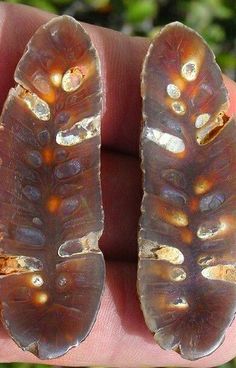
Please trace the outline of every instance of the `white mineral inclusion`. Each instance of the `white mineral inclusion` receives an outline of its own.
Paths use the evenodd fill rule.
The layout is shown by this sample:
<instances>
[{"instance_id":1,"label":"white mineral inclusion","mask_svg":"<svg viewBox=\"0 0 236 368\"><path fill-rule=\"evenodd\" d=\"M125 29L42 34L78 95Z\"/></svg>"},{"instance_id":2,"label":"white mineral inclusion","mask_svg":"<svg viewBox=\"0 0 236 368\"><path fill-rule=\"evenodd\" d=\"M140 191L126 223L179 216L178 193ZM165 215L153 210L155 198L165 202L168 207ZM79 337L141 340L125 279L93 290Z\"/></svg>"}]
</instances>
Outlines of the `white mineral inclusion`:
<instances>
[{"instance_id":1,"label":"white mineral inclusion","mask_svg":"<svg viewBox=\"0 0 236 368\"><path fill-rule=\"evenodd\" d=\"M174 281L180 282L185 280L187 276L185 271L184 270L184 269L176 267L177 268L172 269L171 274L171 279Z\"/></svg>"},{"instance_id":2,"label":"white mineral inclusion","mask_svg":"<svg viewBox=\"0 0 236 368\"><path fill-rule=\"evenodd\" d=\"M197 78L198 72L198 70L196 62L192 60L189 61L183 65L181 69L181 73L182 77L188 81L193 81Z\"/></svg>"},{"instance_id":3,"label":"white mineral inclusion","mask_svg":"<svg viewBox=\"0 0 236 368\"><path fill-rule=\"evenodd\" d=\"M173 102L171 106L172 106L172 108L176 114L180 115L184 115L186 111L185 109L185 105L182 102L176 101L174 102Z\"/></svg>"},{"instance_id":4,"label":"white mineral inclusion","mask_svg":"<svg viewBox=\"0 0 236 368\"><path fill-rule=\"evenodd\" d=\"M210 118L210 114L206 113L199 115L196 119L195 123L195 127L197 128L201 128L202 127L208 122Z\"/></svg>"},{"instance_id":5,"label":"white mineral inclusion","mask_svg":"<svg viewBox=\"0 0 236 368\"><path fill-rule=\"evenodd\" d=\"M189 305L187 301L184 297L179 297L181 298L176 299L173 304L173 306L174 306L181 309L183 308L184 309L189 307Z\"/></svg>"},{"instance_id":6,"label":"white mineral inclusion","mask_svg":"<svg viewBox=\"0 0 236 368\"><path fill-rule=\"evenodd\" d=\"M43 223L41 219L37 217L34 217L32 220L32 222L36 225L41 226Z\"/></svg>"},{"instance_id":7,"label":"white mineral inclusion","mask_svg":"<svg viewBox=\"0 0 236 368\"><path fill-rule=\"evenodd\" d=\"M72 256L86 252L99 249L98 248L98 240L101 236L101 232L97 231L99 232L91 232L80 238L68 240L61 244L58 250L58 255L61 257L68 257Z\"/></svg>"},{"instance_id":8,"label":"white mineral inclusion","mask_svg":"<svg viewBox=\"0 0 236 368\"><path fill-rule=\"evenodd\" d=\"M197 232L198 239L199 238L203 240L209 239L215 236L218 232L223 230L226 228L226 224L221 222L217 222L217 223L204 224L200 226Z\"/></svg>"},{"instance_id":9,"label":"white mineral inclusion","mask_svg":"<svg viewBox=\"0 0 236 368\"><path fill-rule=\"evenodd\" d=\"M162 132L158 129L151 128L147 126L145 130L144 128L144 137L160 146L165 149L171 152L175 153L179 153L184 151L185 149L185 145L182 139L171 134Z\"/></svg>"},{"instance_id":10,"label":"white mineral inclusion","mask_svg":"<svg viewBox=\"0 0 236 368\"><path fill-rule=\"evenodd\" d=\"M82 142L83 141L94 137L100 134L100 115L96 115L98 116L94 116L87 118L84 119L79 122L75 123L72 127L68 129L63 131L59 131L56 136L56 140L57 144L64 146L72 146Z\"/></svg>"},{"instance_id":11,"label":"white mineral inclusion","mask_svg":"<svg viewBox=\"0 0 236 368\"><path fill-rule=\"evenodd\" d=\"M155 251L156 257L157 255L158 260L162 260L167 261L175 265L179 265L183 263L184 261L184 256L182 252L180 250L175 247L164 245L160 245L158 249Z\"/></svg>"},{"instance_id":12,"label":"white mineral inclusion","mask_svg":"<svg viewBox=\"0 0 236 368\"><path fill-rule=\"evenodd\" d=\"M31 280L33 285L37 287L41 287L43 284L44 283L42 277L39 275L34 275Z\"/></svg>"},{"instance_id":13,"label":"white mineral inclusion","mask_svg":"<svg viewBox=\"0 0 236 368\"><path fill-rule=\"evenodd\" d=\"M220 264L212 266L211 266L204 268L201 272L203 276L204 277L211 280L218 280L227 282L236 283L236 266L231 264Z\"/></svg>"},{"instance_id":14,"label":"white mineral inclusion","mask_svg":"<svg viewBox=\"0 0 236 368\"><path fill-rule=\"evenodd\" d=\"M180 98L181 94L181 91L180 90L176 85L172 84L168 84L167 87L167 93L169 96L170 97L174 99L176 99Z\"/></svg>"},{"instance_id":15,"label":"white mineral inclusion","mask_svg":"<svg viewBox=\"0 0 236 368\"><path fill-rule=\"evenodd\" d=\"M77 90L80 86L82 82L83 78L83 75L80 70L78 66L71 68L65 72L65 73L62 78L61 85L62 85L62 89L66 92L73 92Z\"/></svg>"},{"instance_id":16,"label":"white mineral inclusion","mask_svg":"<svg viewBox=\"0 0 236 368\"><path fill-rule=\"evenodd\" d=\"M61 85L62 78L62 74L58 72L54 72L56 73L52 73L50 77L50 79L52 83L55 87L60 87Z\"/></svg>"},{"instance_id":17,"label":"white mineral inclusion","mask_svg":"<svg viewBox=\"0 0 236 368\"><path fill-rule=\"evenodd\" d=\"M47 121L50 120L50 110L48 104L37 96L36 94L30 92L26 92L26 93L21 95L21 97L28 107L33 113L37 118L43 121Z\"/></svg>"}]
</instances>

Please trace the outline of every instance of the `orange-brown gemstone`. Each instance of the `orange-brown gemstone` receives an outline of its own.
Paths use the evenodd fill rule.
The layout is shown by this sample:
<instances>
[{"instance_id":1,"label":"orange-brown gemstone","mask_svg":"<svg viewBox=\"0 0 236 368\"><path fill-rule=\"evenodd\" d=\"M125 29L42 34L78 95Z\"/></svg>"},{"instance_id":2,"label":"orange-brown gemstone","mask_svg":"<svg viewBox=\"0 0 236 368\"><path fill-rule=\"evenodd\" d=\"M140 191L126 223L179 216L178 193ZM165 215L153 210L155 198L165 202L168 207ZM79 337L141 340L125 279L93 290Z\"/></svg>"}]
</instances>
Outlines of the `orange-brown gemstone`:
<instances>
[{"instance_id":1,"label":"orange-brown gemstone","mask_svg":"<svg viewBox=\"0 0 236 368\"><path fill-rule=\"evenodd\" d=\"M1 250L0 265L0 296L2 321L11 336L22 349L30 351L41 359L51 359L62 355L85 339L94 324L99 307L104 281L104 260L97 244L103 229L103 216L100 186L100 150L101 82L98 55L89 37L78 22L66 15L54 19L39 29L32 38L25 53L17 66L15 74L16 88L10 91L1 116L0 135L0 172L3 179L0 184L0 246ZM83 69L83 79L77 71Z\"/></svg>"},{"instance_id":2,"label":"orange-brown gemstone","mask_svg":"<svg viewBox=\"0 0 236 368\"><path fill-rule=\"evenodd\" d=\"M185 359L194 360L209 355L221 345L228 327L234 318L236 310L236 273L235 269L236 255L235 187L236 183L236 120L227 118L228 97L219 68L210 49L197 33L177 22L166 26L154 40L145 60L142 77L142 88L144 124L141 143L144 177L144 193L140 223L139 246L138 290L146 323L154 335L155 339L162 348L179 352ZM176 254L180 262L175 265Z\"/></svg>"}]
</instances>

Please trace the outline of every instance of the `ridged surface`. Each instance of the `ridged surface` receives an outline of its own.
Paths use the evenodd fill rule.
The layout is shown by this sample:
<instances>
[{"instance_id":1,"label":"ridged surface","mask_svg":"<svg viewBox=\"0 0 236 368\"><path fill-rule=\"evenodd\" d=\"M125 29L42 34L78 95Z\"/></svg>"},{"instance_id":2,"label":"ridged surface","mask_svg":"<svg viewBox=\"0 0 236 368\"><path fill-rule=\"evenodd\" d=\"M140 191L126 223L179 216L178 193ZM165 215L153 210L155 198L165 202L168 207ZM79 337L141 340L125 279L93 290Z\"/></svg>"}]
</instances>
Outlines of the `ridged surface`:
<instances>
[{"instance_id":1,"label":"ridged surface","mask_svg":"<svg viewBox=\"0 0 236 368\"><path fill-rule=\"evenodd\" d=\"M236 120L229 120L225 113L228 105L227 93L222 80L222 76L211 51L201 37L192 30L178 23L172 23L164 28L151 45L143 67L142 86L144 125L141 140L144 193L140 223L139 246L138 290L142 308L147 325L162 348L176 351L186 359L194 360L210 354L222 344L227 328L234 318L236 307L236 199L235 195L236 183Z\"/></svg>"},{"instance_id":2,"label":"ridged surface","mask_svg":"<svg viewBox=\"0 0 236 368\"><path fill-rule=\"evenodd\" d=\"M0 263L0 296L2 308L2 321L12 337L21 348L30 351L42 359L54 358L62 355L85 339L94 323L99 306L104 282L104 262L102 254L98 247L98 241L103 229L103 216L100 187L100 131L101 97L100 66L98 56L88 36L80 25L72 18L65 16L54 19L39 29L31 39L21 60L16 68L15 79L19 85L10 91L1 116L0 135L1 182L0 187L0 246L1 250Z\"/></svg>"}]
</instances>

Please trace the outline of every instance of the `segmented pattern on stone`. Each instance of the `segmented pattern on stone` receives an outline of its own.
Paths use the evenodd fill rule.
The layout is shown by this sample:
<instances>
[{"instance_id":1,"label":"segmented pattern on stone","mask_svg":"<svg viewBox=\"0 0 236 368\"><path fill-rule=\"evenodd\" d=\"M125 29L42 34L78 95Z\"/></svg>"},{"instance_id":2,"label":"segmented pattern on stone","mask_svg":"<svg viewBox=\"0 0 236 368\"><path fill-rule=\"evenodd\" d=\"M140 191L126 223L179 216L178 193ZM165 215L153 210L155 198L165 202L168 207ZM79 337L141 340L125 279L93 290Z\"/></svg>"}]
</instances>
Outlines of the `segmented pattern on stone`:
<instances>
[{"instance_id":1,"label":"segmented pattern on stone","mask_svg":"<svg viewBox=\"0 0 236 368\"><path fill-rule=\"evenodd\" d=\"M2 179L0 185L0 272L2 276L0 280L0 295L3 323L16 343L24 350L28 350L42 359L55 358L62 355L85 339L94 323L99 306L104 280L104 263L102 254L98 247L98 241L103 229L103 216L100 187L100 129L101 107L101 83L99 59L90 39L78 22L67 16L63 16L52 20L37 31L29 43L15 73L16 87L10 91L1 116L0 135L0 173Z\"/></svg>"},{"instance_id":2,"label":"segmented pattern on stone","mask_svg":"<svg viewBox=\"0 0 236 368\"><path fill-rule=\"evenodd\" d=\"M216 63L212 52L200 36L192 30L178 23L173 23L165 27L152 43L143 67L142 86L144 125L141 140L144 193L139 236L139 254L138 289L145 320L159 345L165 349L178 351L185 359L194 360L210 354L222 343L227 329L234 317L236 308L236 180L236 122L227 117L228 99L220 70Z\"/></svg>"}]
</instances>

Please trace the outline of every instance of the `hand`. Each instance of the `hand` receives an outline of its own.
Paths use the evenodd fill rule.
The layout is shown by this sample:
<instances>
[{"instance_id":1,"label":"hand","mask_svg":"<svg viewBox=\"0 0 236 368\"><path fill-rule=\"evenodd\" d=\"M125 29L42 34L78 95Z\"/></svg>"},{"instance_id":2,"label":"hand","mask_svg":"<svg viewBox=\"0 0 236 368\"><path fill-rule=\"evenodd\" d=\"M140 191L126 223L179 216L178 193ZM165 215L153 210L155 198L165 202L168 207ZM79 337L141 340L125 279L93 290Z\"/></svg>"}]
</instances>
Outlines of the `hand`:
<instances>
[{"instance_id":1,"label":"hand","mask_svg":"<svg viewBox=\"0 0 236 368\"><path fill-rule=\"evenodd\" d=\"M167 352L159 348L145 324L139 304L136 289L137 239L137 233L142 192L141 187L141 175L138 150L141 119L140 74L143 60L149 44L149 40L138 38L130 38L117 32L89 25L84 25L91 37L99 53L101 60L105 98L102 125L102 184L105 215L105 227L104 234L101 240L101 248L106 258L107 278L106 288L103 296L100 310L94 327L88 338L78 347L60 359L50 361L51 364L84 366L89 365L101 365L117 367L165 366L212 367L223 363L234 357L236 350L236 321L229 329L225 341L221 347L211 356L195 362L184 361L175 352ZM0 8L0 48L1 52L0 65L1 88L0 93L0 103L3 104L9 89L13 84L13 75L15 67L29 39L38 27L49 20L53 15L29 7L1 3ZM1 329L0 336L0 361L9 361L39 362L34 356L19 349L16 345L7 335L5 331ZM236 84L225 77L225 83L230 92L231 104L230 114L236 111Z\"/></svg>"}]
</instances>

